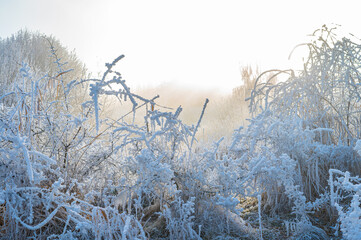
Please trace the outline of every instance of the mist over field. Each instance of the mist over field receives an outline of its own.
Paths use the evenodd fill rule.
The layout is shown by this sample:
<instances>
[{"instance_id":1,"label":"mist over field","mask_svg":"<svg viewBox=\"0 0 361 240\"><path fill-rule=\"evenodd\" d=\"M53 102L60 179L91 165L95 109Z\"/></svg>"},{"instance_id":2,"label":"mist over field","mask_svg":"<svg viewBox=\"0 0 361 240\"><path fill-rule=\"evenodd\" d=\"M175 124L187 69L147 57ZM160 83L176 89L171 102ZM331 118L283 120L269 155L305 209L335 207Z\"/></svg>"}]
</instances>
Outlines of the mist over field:
<instances>
[{"instance_id":1,"label":"mist over field","mask_svg":"<svg viewBox=\"0 0 361 240\"><path fill-rule=\"evenodd\" d=\"M105 71L95 77L76 55L76 51L70 51L55 37L23 29L0 42L0 239L197 239L361 239L361 210L360 206L361 182L361 41L352 35L339 35L337 26L323 26L311 35L308 43L299 45L309 51L302 70L288 69L272 69L261 72L257 66L240 66L239 83L230 94L222 94L216 91L191 88L182 84L166 83L150 88L131 88L115 67L127 57L121 54L105 64Z\"/></svg>"}]
</instances>

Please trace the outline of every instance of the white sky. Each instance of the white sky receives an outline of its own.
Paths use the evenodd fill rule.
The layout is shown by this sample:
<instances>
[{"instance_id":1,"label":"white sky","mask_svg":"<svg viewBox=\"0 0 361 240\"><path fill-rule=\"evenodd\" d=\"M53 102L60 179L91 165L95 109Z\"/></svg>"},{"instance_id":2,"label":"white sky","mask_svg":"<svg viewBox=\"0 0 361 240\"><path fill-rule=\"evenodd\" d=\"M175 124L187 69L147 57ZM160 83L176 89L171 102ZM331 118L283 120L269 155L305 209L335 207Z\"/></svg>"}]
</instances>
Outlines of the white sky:
<instances>
[{"instance_id":1,"label":"white sky","mask_svg":"<svg viewBox=\"0 0 361 240\"><path fill-rule=\"evenodd\" d=\"M126 55L117 68L130 86L152 86L167 82L176 82L177 85L208 89L217 89L223 92L228 92L241 83L240 66L245 65L260 66L263 71L272 68L286 68L290 65L288 55L294 46L305 41L305 36L325 24L334 23L341 24L345 30L361 38L360 1L338 0L305 0L299 1L283 0L221 0L217 1L209 0L117 0L0 0L0 37L7 37L21 29L36 30L46 34L52 34L71 50L75 49L77 54L87 65L92 72L104 71L104 62L110 62L122 53Z\"/></svg>"}]
</instances>

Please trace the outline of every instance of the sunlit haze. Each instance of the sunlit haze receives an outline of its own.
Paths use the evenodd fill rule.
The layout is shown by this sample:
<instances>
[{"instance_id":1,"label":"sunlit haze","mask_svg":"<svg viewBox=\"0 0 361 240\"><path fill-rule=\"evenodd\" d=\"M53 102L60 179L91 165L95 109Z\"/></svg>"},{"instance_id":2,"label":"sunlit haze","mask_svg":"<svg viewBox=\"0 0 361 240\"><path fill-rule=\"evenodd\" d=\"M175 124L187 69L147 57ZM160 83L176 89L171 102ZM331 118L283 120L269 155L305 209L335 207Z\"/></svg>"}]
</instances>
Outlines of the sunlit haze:
<instances>
[{"instance_id":1,"label":"sunlit haze","mask_svg":"<svg viewBox=\"0 0 361 240\"><path fill-rule=\"evenodd\" d=\"M0 0L0 37L5 38L21 29L25 29L53 35L71 50L74 49L80 58L94 74L104 70L104 63L109 62L122 53L126 56L119 64L118 69L131 87L144 87L155 86L169 81L177 85L201 89L215 89L221 92L229 92L235 87L241 84L240 67L245 65L258 66L263 70L271 68L287 68L294 65L287 58L294 46L305 41L306 35L325 24L338 23L348 32L361 36L361 29L359 25L359 10L357 1L313 1L309 0L299 1L230 1L188 0L178 1L162 0L145 1L79 0L75 1L65 0L34 0L30 1L20 0Z\"/></svg>"}]
</instances>

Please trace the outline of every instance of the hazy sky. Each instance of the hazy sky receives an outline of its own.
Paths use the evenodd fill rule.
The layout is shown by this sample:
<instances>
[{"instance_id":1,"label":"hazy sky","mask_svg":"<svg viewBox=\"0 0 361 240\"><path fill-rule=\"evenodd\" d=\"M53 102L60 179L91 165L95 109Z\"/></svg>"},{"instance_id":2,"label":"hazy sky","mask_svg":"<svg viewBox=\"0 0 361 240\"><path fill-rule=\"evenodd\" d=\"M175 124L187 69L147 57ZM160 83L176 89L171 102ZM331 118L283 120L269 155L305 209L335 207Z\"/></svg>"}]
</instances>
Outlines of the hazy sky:
<instances>
[{"instance_id":1,"label":"hazy sky","mask_svg":"<svg viewBox=\"0 0 361 240\"><path fill-rule=\"evenodd\" d=\"M262 70L289 67L288 56L295 45L304 42L305 36L326 23L339 23L349 32L361 38L360 1L336 0L321 1L313 0L292 1L288 0L237 0L221 0L217 1L207 0L128 0L4 0L0 0L0 37L7 37L21 29L36 30L46 34L52 34L71 50L75 49L77 54L93 72L104 70L104 62L110 62L121 53L126 56L119 65L118 69L130 86L151 86L166 82L175 82L179 85L229 91L241 83L240 69L242 65L260 66Z\"/></svg>"}]
</instances>

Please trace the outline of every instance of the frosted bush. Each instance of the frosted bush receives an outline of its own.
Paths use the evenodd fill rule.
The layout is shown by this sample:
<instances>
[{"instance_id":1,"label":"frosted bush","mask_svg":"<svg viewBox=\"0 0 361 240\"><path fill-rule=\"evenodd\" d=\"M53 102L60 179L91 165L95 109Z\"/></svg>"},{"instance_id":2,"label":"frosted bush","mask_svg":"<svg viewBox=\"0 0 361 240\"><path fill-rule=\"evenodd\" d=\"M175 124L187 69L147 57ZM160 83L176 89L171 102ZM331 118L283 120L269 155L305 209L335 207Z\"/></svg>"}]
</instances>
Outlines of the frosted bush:
<instances>
[{"instance_id":1,"label":"frosted bush","mask_svg":"<svg viewBox=\"0 0 361 240\"><path fill-rule=\"evenodd\" d=\"M197 232L193 228L194 223L193 222L194 218L193 213L194 215L194 199L190 199L186 202L179 198L175 198L177 199L172 203L170 208L166 207L163 212L163 214L167 222L167 229L169 230L169 234L170 239L201 239Z\"/></svg>"},{"instance_id":2,"label":"frosted bush","mask_svg":"<svg viewBox=\"0 0 361 240\"><path fill-rule=\"evenodd\" d=\"M342 233L343 238L352 240L361 238L361 214L360 203L361 179L358 177L351 177L349 172L343 172L334 169L330 169L330 175L329 180L331 195L331 199L332 205L336 207L339 215L340 229Z\"/></svg>"},{"instance_id":3,"label":"frosted bush","mask_svg":"<svg viewBox=\"0 0 361 240\"><path fill-rule=\"evenodd\" d=\"M361 157L361 140L357 140L356 144L355 145L354 149Z\"/></svg>"},{"instance_id":4,"label":"frosted bush","mask_svg":"<svg viewBox=\"0 0 361 240\"><path fill-rule=\"evenodd\" d=\"M15 95L17 100L15 104L7 106L1 116L0 135L1 148L0 153L2 184L0 191L2 211L1 216L1 237L8 239L12 239L33 237L42 239L48 236L54 239L146 239L142 226L136 217L130 214L120 213L113 207L101 208L96 204L109 204L111 197L105 194L95 192L91 201L87 202L83 193L92 189L72 178L81 174L90 175L94 172L92 158L85 162L82 158L90 155L78 151L89 146L98 139L92 136L87 116L91 109L85 114L78 117L72 116L70 105L68 101L73 88L79 85L79 82L73 81L65 85L61 79L56 96L51 96L47 82L53 79L46 77L34 80L26 64L20 69L21 81L15 83L14 91L9 95ZM65 75L68 70L63 70L64 65L56 58L60 73ZM102 146L101 138L95 145ZM109 156L107 150L103 162ZM9 94L5 94L2 98L6 98ZM78 171L86 168L86 172ZM53 97L55 101L48 101ZM52 48L52 53L56 56Z\"/></svg>"},{"instance_id":5,"label":"frosted bush","mask_svg":"<svg viewBox=\"0 0 361 240\"><path fill-rule=\"evenodd\" d=\"M297 72L290 70L273 70L265 72L259 76L249 99L250 103L250 110L253 116L247 128L236 131L230 149L234 159L242 159L240 166L242 170L242 186L247 190L245 195L254 196L258 193L262 193L264 203L263 208L273 214L291 214L298 229L311 229L303 226L311 226L316 235L322 238L325 234L322 230L311 224L313 216L319 216L319 209L325 209L329 216L321 216L332 221L332 204L328 200L329 190L327 182L329 178L329 169L338 168L343 171L349 171L357 175L360 173L359 169L360 157L355 154L359 147L355 140L360 134L359 129L359 110L358 103L360 99L359 91L360 51L361 45L357 39L353 41L347 38L338 39L333 30L324 26L313 33L313 39L309 43L302 45L309 48L309 56L304 65L304 70ZM288 77L286 81L276 81L275 77L283 73ZM262 78L273 71L274 75L267 79ZM352 148L356 142L355 150ZM302 230L297 230L296 235Z\"/></svg>"},{"instance_id":6,"label":"frosted bush","mask_svg":"<svg viewBox=\"0 0 361 240\"><path fill-rule=\"evenodd\" d=\"M352 199L350 207L347 212L344 212L339 209L339 221L341 222L340 227L341 230L343 234L344 239L354 240L359 239L361 238L361 215L360 202L360 198L358 194L355 194Z\"/></svg>"}]
</instances>

